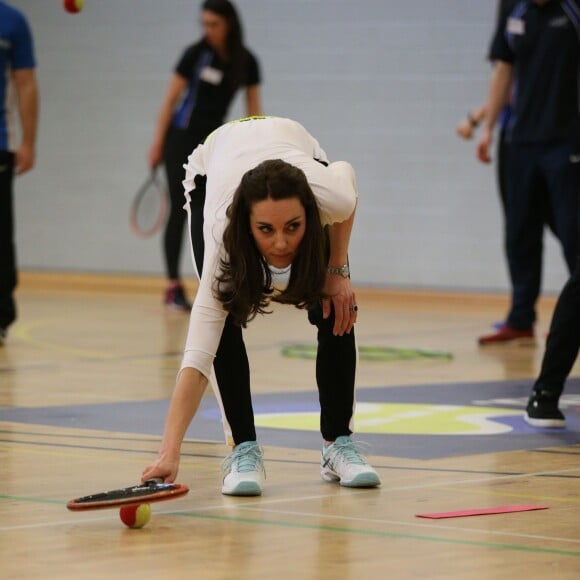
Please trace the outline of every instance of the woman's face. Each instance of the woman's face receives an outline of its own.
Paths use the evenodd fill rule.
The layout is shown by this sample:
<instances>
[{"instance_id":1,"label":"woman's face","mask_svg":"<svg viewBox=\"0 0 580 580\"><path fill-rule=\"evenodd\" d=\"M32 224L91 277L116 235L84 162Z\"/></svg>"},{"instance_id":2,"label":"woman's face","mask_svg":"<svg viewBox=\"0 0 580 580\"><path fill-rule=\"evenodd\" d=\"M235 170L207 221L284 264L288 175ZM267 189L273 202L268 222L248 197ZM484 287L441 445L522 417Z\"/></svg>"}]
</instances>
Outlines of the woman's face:
<instances>
[{"instance_id":1,"label":"woman's face","mask_svg":"<svg viewBox=\"0 0 580 580\"><path fill-rule=\"evenodd\" d=\"M304 207L298 198L291 198L275 201L268 198L262 201L253 204L250 215L250 226L253 237L259 250L269 264L277 268L284 268L291 264L297 253L301 242L304 236L306 227L306 215Z\"/></svg>"},{"instance_id":2,"label":"woman's face","mask_svg":"<svg viewBox=\"0 0 580 580\"><path fill-rule=\"evenodd\" d=\"M212 48L217 49L225 48L228 31L228 24L225 18L218 14L205 9L201 14L201 22L205 39Z\"/></svg>"}]
</instances>

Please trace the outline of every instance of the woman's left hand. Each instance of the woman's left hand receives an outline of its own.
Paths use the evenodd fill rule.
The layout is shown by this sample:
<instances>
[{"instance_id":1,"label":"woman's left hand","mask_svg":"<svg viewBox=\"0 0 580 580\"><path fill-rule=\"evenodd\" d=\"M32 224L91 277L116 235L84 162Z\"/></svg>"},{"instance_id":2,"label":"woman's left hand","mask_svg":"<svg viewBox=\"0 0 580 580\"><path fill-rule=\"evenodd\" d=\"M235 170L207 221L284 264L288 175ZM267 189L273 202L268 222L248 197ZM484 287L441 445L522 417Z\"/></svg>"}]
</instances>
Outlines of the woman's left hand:
<instances>
[{"instance_id":1,"label":"woman's left hand","mask_svg":"<svg viewBox=\"0 0 580 580\"><path fill-rule=\"evenodd\" d=\"M334 307L335 321L333 331L334 336L340 336L350 333L357 319L357 306L355 294L352 287L351 280L335 274L327 274L325 285L323 290L330 297L322 300L323 316L325 319L329 317Z\"/></svg>"}]
</instances>

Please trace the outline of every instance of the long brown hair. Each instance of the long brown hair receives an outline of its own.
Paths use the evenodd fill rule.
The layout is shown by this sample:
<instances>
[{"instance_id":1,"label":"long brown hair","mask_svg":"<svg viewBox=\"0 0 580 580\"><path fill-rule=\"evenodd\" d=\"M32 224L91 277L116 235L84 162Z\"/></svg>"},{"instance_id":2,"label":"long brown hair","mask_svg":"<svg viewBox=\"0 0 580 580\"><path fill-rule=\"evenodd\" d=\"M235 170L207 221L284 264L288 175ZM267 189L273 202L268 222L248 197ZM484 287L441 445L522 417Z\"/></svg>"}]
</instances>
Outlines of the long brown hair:
<instances>
[{"instance_id":1,"label":"long brown hair","mask_svg":"<svg viewBox=\"0 0 580 580\"><path fill-rule=\"evenodd\" d=\"M226 20L228 31L226 41L227 56L231 65L231 88L235 91L243 84L245 79L246 51L243 42L243 31L240 17L233 3L228 0L205 0L202 4L201 10L212 12L220 16Z\"/></svg>"},{"instance_id":2,"label":"long brown hair","mask_svg":"<svg viewBox=\"0 0 580 580\"><path fill-rule=\"evenodd\" d=\"M244 174L227 211L229 222L224 232L223 242L227 257L221 261L222 272L217 278L215 295L238 324L244 327L258 314L265 314L270 300L303 308L312 307L324 297L322 289L325 283L327 260L327 236L321 221L316 200L303 171L281 160L266 160L253 169ZM271 274L265 259L258 250L250 229L250 216L253 205L266 199L277 201L291 198L298 198L305 210L306 220L305 232L292 266L288 287L279 294L273 295Z\"/></svg>"}]
</instances>

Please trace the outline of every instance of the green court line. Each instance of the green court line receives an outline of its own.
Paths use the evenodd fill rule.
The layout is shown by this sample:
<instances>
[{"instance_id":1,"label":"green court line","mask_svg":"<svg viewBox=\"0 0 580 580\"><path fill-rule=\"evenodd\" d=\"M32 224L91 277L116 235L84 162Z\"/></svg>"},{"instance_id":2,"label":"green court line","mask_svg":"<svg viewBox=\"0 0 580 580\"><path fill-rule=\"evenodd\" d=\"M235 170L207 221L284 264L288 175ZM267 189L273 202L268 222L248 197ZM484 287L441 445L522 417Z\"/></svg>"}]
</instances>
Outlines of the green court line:
<instances>
[{"instance_id":1,"label":"green court line","mask_svg":"<svg viewBox=\"0 0 580 580\"><path fill-rule=\"evenodd\" d=\"M451 360L453 357L452 353L443 351L424 349L403 348L359 345L358 350L359 360L362 362L384 362L406 360L433 359L438 359ZM284 345L281 350L282 355L291 358L314 360L316 358L317 348L315 344L300 343Z\"/></svg>"},{"instance_id":2,"label":"green court line","mask_svg":"<svg viewBox=\"0 0 580 580\"><path fill-rule=\"evenodd\" d=\"M576 551L505 544L490 542L465 540L413 534L408 534L356 528L347 528L334 526L289 522L278 520L257 520L250 518L213 515L188 512L167 512L166 515L199 519L213 520L256 525L262 525L331 532L412 540L491 548L566 556L580 557L580 551ZM65 508L65 503L61 500L51 500L44 498L34 498L4 495L0 495L0 500L17 501L46 504L61 505Z\"/></svg>"},{"instance_id":3,"label":"green court line","mask_svg":"<svg viewBox=\"0 0 580 580\"><path fill-rule=\"evenodd\" d=\"M490 542L443 538L441 537L399 533L333 526L288 522L276 520L255 520L250 518L223 516L182 512L172 512L172 515L202 519L206 519L260 525L264 525L332 532L413 540L491 548L566 556L580 557L580 551L574 551L517 545L503 544Z\"/></svg>"}]
</instances>

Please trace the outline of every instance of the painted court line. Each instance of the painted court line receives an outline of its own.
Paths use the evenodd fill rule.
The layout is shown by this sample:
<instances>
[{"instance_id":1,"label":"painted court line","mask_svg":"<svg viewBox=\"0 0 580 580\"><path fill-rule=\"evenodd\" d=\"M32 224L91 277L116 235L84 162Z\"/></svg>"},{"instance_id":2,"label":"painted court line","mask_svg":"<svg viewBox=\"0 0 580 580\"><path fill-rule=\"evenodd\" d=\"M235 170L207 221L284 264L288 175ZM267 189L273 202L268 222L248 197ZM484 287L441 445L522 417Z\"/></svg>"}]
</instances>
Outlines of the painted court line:
<instances>
[{"instance_id":1,"label":"painted court line","mask_svg":"<svg viewBox=\"0 0 580 580\"><path fill-rule=\"evenodd\" d=\"M550 475L566 474L567 473L580 471L578 467L558 470L524 473L513 475L501 475L493 477L476 478L444 482L437 482L407 486L393 487L387 487L388 491L404 491L418 489L426 489L428 488L469 484L476 483L482 483L515 479L519 479L533 477L542 477Z\"/></svg>"},{"instance_id":2,"label":"painted court line","mask_svg":"<svg viewBox=\"0 0 580 580\"><path fill-rule=\"evenodd\" d=\"M74 444L40 441L34 441L10 439L0 439L0 444L6 444L5 449L12 451L8 444L37 446L42 447L52 447L65 449L84 449L117 453L133 453L141 455L146 454L156 455L157 450L108 447L108 446ZM378 470L405 471L411 471L437 473L449 473L497 475L505 476L524 475L520 473L461 469L431 468L425 468L413 466L399 466L383 465L373 462L374 468ZM77 437L73 434L69 435L16 432L19 435L42 436L92 440L131 441L145 443L158 443L162 440L158 437L154 439L143 439L139 438L81 435ZM319 465L319 460L304 460L269 458L266 463L287 463L301 465ZM207 454L188 452L183 452L181 457L194 458L214 458L223 459L224 453ZM202 445L224 445L223 441L187 439L183 442ZM10 433L12 432L0 429L0 433ZM20 451L26 451L23 446ZM75 455L73 452L66 455Z\"/></svg>"},{"instance_id":3,"label":"painted court line","mask_svg":"<svg viewBox=\"0 0 580 580\"><path fill-rule=\"evenodd\" d=\"M311 518L319 518L321 513L276 509L263 506L283 503L300 502L327 498L329 494L317 494L298 498L289 497L266 500L260 498L253 501L254 505L240 504L234 507L230 505L218 504L206 506L199 506L191 510L155 510L156 515L173 515L215 519L223 519L258 525L274 525L334 530L334 531L348 532L350 530L329 526L304 525L281 521L276 522L268 521L250 520L233 516L222 516L212 515L208 512L234 509L252 512L297 516ZM405 527L439 530L462 534L466 532L494 536L560 542L571 544L580 544L580 539L509 532L421 522L409 522L397 520L362 518L330 514L325 514L325 518L331 518L342 521L359 522L366 524L393 525ZM478 545L491 545L485 542L475 542L434 537L416 536L369 530L354 530L353 533L362 533L372 535L383 535L403 538ZM73 524L73 519L42 523L0 527L0 532L25 529L34 529ZM99 522L117 519L116 514L108 517L78 519L84 523ZM580 556L580 552L570 552L559 550L539 549L552 553ZM495 547L524 550L539 551L536 549L523 546L511 546L495 545ZM379 490L349 490L349 496L369 493L374 493ZM44 503L57 503L56 500L43 500L30 498L26 501L36 501Z\"/></svg>"},{"instance_id":4,"label":"painted court line","mask_svg":"<svg viewBox=\"0 0 580 580\"><path fill-rule=\"evenodd\" d=\"M547 502L570 503L580 503L580 497L570 497L552 496L518 493L505 491L481 490L474 490L462 488L459 490L452 487L442 487L441 489L445 491L449 491L453 492L460 491L464 493L488 496L511 497L515 497L528 500Z\"/></svg>"},{"instance_id":5,"label":"painted court line","mask_svg":"<svg viewBox=\"0 0 580 580\"><path fill-rule=\"evenodd\" d=\"M132 460L115 457L116 453L132 453L136 455L156 455L158 451L154 450L125 448L118 448L92 445L87 445L60 443L57 444L49 442L6 440L0 439L0 447L6 451L12 452L16 451L9 445L14 444L20 445L18 452L50 456L79 456L75 451L87 450L94 451L105 452L111 461L137 461L137 457ZM191 454L185 453L181 456L186 457L206 458L211 459L218 458L222 459L224 455L196 454ZM48 451L42 450L47 447L55 448L55 450ZM34 447L40 447L41 449L34 449ZM81 456L86 459L86 454Z\"/></svg>"},{"instance_id":6,"label":"painted court line","mask_svg":"<svg viewBox=\"0 0 580 580\"><path fill-rule=\"evenodd\" d=\"M157 443L161 442L161 437L136 436L84 435L22 431L22 432L0 429L0 433L31 436L50 437L54 438L58 437L78 439L114 441L132 441L138 443ZM26 445L45 447L50 446L66 449L83 449L112 452L144 454L157 454L156 449L149 450L145 449L119 448L105 446L73 444L41 441L34 441L10 439L0 439L0 443ZM375 469L382 469L396 471L410 471L440 473L482 474L493 476L527 476L528 474L517 472L504 472L484 470L466 469L433 468L399 465L381 465L373 462ZM273 458L269 458L266 462L273 463L311 464L316 466L319 461ZM184 443L196 445L226 445L220 440L184 439ZM207 454L188 452L182 452L183 457L217 458L222 459L225 453ZM567 477L559 472L547 472L531 474L540 477ZM529 450L529 452L547 452L550 450ZM580 477L580 469L578 469L579 475L570 477ZM580 455L580 453L573 453L573 455Z\"/></svg>"},{"instance_id":7,"label":"painted court line","mask_svg":"<svg viewBox=\"0 0 580 580\"><path fill-rule=\"evenodd\" d=\"M486 534L519 538L532 539L545 541L564 542L580 545L580 539L511 532L505 532L494 530L462 527L442 524L438 524L411 522L396 520L365 518L361 518L350 516L335 515L325 513L324 517L339 520L358 522L365 524L393 525L405 527L415 527L449 531L462 533L467 532L478 534ZM262 512L283 515L288 515L312 518L320 518L320 513L312 512L298 512L287 510L265 509L259 507L244 506L240 506L240 510Z\"/></svg>"},{"instance_id":8,"label":"painted court line","mask_svg":"<svg viewBox=\"0 0 580 580\"><path fill-rule=\"evenodd\" d=\"M217 505L191 511L158 511L156 515L161 514L212 520L227 521L262 526L266 525L293 528L330 531L349 534L385 537L461 545L467 545L516 551L539 552L560 555L580 557L580 551L565 550L495 543L483 541L468 540L421 535L390 532L375 530L344 528L336 526L308 524L274 520L257 520L232 516L201 513L210 510L232 509L231 506ZM333 519L348 521L358 521L364 523L378 523L382 525L396 525L412 527L431 528L435 530L448 531L462 534L466 532L554 542L580 543L580 540L564 538L483 530L431 524L422 524L392 520L374 520L366 518L357 518L346 516L330 515ZM73 524L73 520L60 520L60 521L4 527L0 527L0 532L6 531L25 530L65 526ZM259 507L253 508L241 506L241 509L263 511L285 515L319 518L321 514L305 512L289 512L281 510L264 510ZM97 518L83 518L81 523L86 524L118 519L114 516Z\"/></svg>"},{"instance_id":9,"label":"painted court line","mask_svg":"<svg viewBox=\"0 0 580 580\"><path fill-rule=\"evenodd\" d=\"M556 474L567 473L573 471L578 471L578 468L569 468L555 471L534 472L520 475L501 476L451 481L393 487L387 487L384 485L380 488L371 490L367 489L349 489L349 496L360 494L399 491L410 491L418 489L426 489L439 487L443 488L447 487L452 489L452 486L466 484L486 482L501 481L508 479L515 479L529 477L534 477L549 474ZM286 503L313 501L328 498L328 493L313 494L315 495L295 497L297 496L266 499L259 497L260 506L267 505L288 504ZM214 506L207 506L203 508L195 508L202 511L225 508L221 503ZM46 503L48 500L37 499L36 501ZM54 499L49 502L54 504ZM9 499L7 495L3 498ZM460 490L465 491L469 492L469 490Z\"/></svg>"},{"instance_id":10,"label":"painted court line","mask_svg":"<svg viewBox=\"0 0 580 580\"><path fill-rule=\"evenodd\" d=\"M479 483L536 477L556 476L559 475L579 472L580 468L575 467L566 469L502 475L492 475L480 478L474 478L448 481L425 483L414 485L397 486L389 487L383 486L383 489L387 489L391 492L396 491L408 491L416 489L426 489L436 487L445 487L468 484ZM27 445L45 447L55 447L65 449L85 449L101 451L128 452L138 454L151 454L155 452L149 450L119 449L96 446L90 446L58 443L36 442L5 440L0 440L0 443L7 443L5 450L12 451L8 445L16 443L24 446ZM209 458L213 458L217 456L206 454L200 454L196 455L187 453L183 456ZM32 449L27 450L27 452L35 453ZM59 455L56 451L52 453ZM19 448L23 451L24 447Z\"/></svg>"},{"instance_id":11,"label":"painted court line","mask_svg":"<svg viewBox=\"0 0 580 580\"><path fill-rule=\"evenodd\" d=\"M61 520L49 522L41 522L34 524L26 524L10 526L4 526L0 527L0 532L6 532L30 529L36 529L58 527L68 525L78 525L78 522L74 522L71 518L71 520ZM106 517L83 519L83 523L88 523L105 521L119 518L116 515L114 518L110 516L111 517Z\"/></svg>"},{"instance_id":12,"label":"painted court line","mask_svg":"<svg viewBox=\"0 0 580 580\"><path fill-rule=\"evenodd\" d=\"M246 518L196 514L192 513L178 513L174 515L203 519L211 519L262 526L266 525L300 529L335 532L353 535L360 535L433 542L445 544L464 545L492 548L514 551L523 551L533 553L547 553L557 555L580 557L580 551L565 550L517 545L502 544L482 541L477 541L431 536L398 533L383 531L347 528L325 525L319 525L269 520L257 520ZM461 532L461 528L454 531Z\"/></svg>"}]
</instances>

